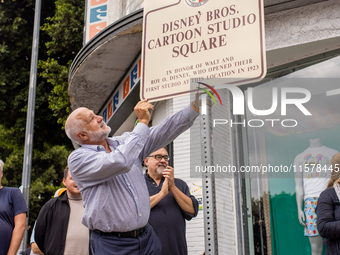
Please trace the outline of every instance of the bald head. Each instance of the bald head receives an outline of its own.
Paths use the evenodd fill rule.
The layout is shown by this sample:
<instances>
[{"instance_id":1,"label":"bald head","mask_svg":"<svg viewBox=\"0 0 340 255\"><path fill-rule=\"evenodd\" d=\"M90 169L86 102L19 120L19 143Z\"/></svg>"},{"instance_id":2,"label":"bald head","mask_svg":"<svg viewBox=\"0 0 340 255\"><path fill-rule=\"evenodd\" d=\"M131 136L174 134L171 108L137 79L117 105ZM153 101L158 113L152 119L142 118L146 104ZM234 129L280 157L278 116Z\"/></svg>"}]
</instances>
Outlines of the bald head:
<instances>
[{"instance_id":1,"label":"bald head","mask_svg":"<svg viewBox=\"0 0 340 255\"><path fill-rule=\"evenodd\" d=\"M82 140L77 136L77 133L82 131L86 131L86 124L84 120L83 119L84 112L89 111L90 111L88 108L84 107L80 107L73 111L69 116L66 121L65 126L65 131L67 136L73 141L77 142L78 144L82 144Z\"/></svg>"},{"instance_id":2,"label":"bald head","mask_svg":"<svg viewBox=\"0 0 340 255\"><path fill-rule=\"evenodd\" d=\"M91 110L85 107L81 107L72 112L68 118L65 124L65 131L68 137L79 144L99 144L104 141L105 141L109 134L111 130L105 123L102 116L97 115Z\"/></svg>"}]
</instances>

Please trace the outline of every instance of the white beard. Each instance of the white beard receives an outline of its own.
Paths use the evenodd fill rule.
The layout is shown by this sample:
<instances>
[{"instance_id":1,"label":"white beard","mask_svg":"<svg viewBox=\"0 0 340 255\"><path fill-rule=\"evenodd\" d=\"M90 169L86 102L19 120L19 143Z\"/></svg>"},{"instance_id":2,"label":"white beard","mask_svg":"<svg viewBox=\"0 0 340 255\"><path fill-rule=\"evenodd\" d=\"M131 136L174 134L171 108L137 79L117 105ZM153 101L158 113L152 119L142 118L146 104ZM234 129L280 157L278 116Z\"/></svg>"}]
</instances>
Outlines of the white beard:
<instances>
[{"instance_id":1,"label":"white beard","mask_svg":"<svg viewBox=\"0 0 340 255\"><path fill-rule=\"evenodd\" d=\"M108 137L111 131L111 129L109 126L108 129L105 131L104 131L101 129L97 131L88 131L89 134L91 138L90 137L89 141L94 142L100 142L105 141Z\"/></svg>"},{"instance_id":2,"label":"white beard","mask_svg":"<svg viewBox=\"0 0 340 255\"><path fill-rule=\"evenodd\" d=\"M160 167L159 165L156 170L158 174L162 175L164 170L164 168L165 170L167 166L164 164L163 166L163 163Z\"/></svg>"}]
</instances>

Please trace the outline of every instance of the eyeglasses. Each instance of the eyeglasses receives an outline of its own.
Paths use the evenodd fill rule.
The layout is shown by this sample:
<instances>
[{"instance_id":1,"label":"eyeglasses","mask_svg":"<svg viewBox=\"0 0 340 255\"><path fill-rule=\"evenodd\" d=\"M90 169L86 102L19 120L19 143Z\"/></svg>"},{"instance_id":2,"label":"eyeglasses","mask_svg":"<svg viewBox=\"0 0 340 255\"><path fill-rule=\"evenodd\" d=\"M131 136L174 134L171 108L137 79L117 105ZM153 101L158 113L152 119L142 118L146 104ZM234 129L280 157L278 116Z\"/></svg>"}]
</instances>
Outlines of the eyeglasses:
<instances>
[{"instance_id":1,"label":"eyeglasses","mask_svg":"<svg viewBox=\"0 0 340 255\"><path fill-rule=\"evenodd\" d=\"M171 156L165 155L164 156L162 155L156 154L158 155L151 155L147 157L154 157L157 161L161 161L162 159L162 157L165 161L169 161L170 157Z\"/></svg>"}]
</instances>

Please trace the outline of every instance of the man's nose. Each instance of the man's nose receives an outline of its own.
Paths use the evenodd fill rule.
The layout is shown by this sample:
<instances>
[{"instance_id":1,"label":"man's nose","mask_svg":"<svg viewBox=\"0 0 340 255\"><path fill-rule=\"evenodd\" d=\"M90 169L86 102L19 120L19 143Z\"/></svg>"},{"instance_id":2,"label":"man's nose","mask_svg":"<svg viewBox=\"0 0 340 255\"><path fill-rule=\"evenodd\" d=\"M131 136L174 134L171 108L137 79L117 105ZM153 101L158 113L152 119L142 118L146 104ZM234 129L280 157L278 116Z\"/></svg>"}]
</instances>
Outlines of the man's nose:
<instances>
[{"instance_id":1,"label":"man's nose","mask_svg":"<svg viewBox=\"0 0 340 255\"><path fill-rule=\"evenodd\" d=\"M97 118L98 122L102 122L103 118L102 116L97 115Z\"/></svg>"}]
</instances>

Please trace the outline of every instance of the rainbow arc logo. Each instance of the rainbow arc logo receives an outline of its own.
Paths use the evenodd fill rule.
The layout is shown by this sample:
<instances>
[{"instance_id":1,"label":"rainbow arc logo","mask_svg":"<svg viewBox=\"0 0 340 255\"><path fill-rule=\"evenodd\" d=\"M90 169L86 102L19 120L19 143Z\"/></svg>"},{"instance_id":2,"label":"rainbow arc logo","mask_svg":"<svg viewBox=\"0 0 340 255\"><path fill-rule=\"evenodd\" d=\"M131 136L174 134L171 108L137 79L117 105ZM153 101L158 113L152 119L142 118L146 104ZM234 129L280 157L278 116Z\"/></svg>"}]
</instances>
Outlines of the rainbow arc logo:
<instances>
[{"instance_id":1,"label":"rainbow arc logo","mask_svg":"<svg viewBox=\"0 0 340 255\"><path fill-rule=\"evenodd\" d=\"M216 90L211 86L207 84L201 82L197 82L197 83L207 87L209 89L217 96L222 107L222 102L220 97ZM200 87L196 87L201 90L202 90L208 94L212 99L214 101L215 105L217 105L216 101L214 97L211 92L206 89Z\"/></svg>"}]
</instances>

